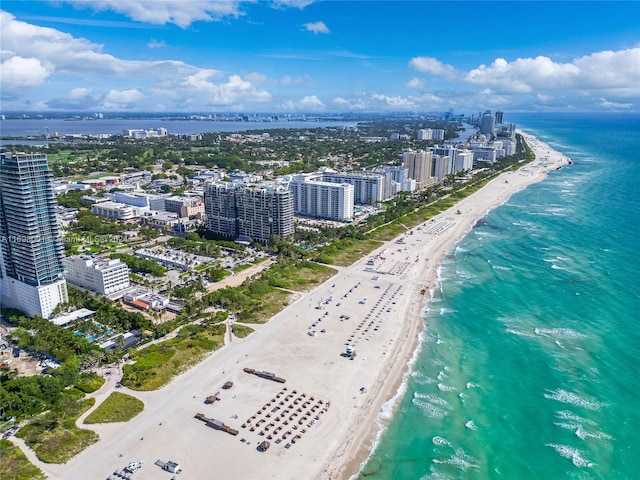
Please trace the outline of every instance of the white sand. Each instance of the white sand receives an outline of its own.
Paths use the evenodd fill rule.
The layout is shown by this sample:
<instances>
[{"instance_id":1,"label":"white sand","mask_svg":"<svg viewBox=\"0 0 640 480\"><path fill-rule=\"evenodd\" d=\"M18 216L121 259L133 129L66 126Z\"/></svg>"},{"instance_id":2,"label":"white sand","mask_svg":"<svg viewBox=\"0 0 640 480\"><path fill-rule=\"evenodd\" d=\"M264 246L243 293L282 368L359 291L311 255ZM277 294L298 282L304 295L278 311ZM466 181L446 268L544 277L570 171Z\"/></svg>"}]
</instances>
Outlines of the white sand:
<instances>
[{"instance_id":1,"label":"white sand","mask_svg":"<svg viewBox=\"0 0 640 480\"><path fill-rule=\"evenodd\" d=\"M404 243L390 242L348 268L339 269L339 273L311 293L301 295L294 303L244 340L235 340L157 392L128 392L145 401L145 411L126 424L91 426L100 434L101 440L64 465L48 465L36 462L51 479L104 479L131 461L145 461L144 467L133 476L137 479L172 478L170 474L153 465L156 459L172 460L182 465L181 479L321 479L346 478L356 473L369 453L378 428L377 419L383 403L393 397L407 372L407 363L415 350L424 322L420 314L437 279L437 269L445 253L490 209L505 202L511 194L545 177L546 172L568 162L566 158L527 134L527 142L536 152L537 160L516 172L505 173L448 211L403 235ZM193 416L199 412L222 421L240 431L236 437L208 427ZM284 385L242 372L243 367L269 371L287 380ZM265 437L257 434L272 422L269 433L281 427L266 453L255 449ZM352 361L340 356L348 339L354 347L358 356ZM265 422L252 432L240 426L255 414L254 424L264 417ZM220 401L210 405L203 404L205 397L220 391ZM308 336L310 325L322 317L316 328L316 337ZM302 425L297 421L313 407L318 407ZM303 428L307 431L289 448L284 448ZM278 445L274 442L290 429L293 433ZM221 390L226 380L235 382L231 390ZM280 393L280 397L259 414L259 410ZM281 413L297 400L283 418ZM374 265L367 265L367 260L376 257ZM289 420L299 407L302 412ZM341 321L340 315L348 315L350 319ZM329 403L326 413L318 414ZM310 425L315 415L320 419Z\"/></svg>"}]
</instances>

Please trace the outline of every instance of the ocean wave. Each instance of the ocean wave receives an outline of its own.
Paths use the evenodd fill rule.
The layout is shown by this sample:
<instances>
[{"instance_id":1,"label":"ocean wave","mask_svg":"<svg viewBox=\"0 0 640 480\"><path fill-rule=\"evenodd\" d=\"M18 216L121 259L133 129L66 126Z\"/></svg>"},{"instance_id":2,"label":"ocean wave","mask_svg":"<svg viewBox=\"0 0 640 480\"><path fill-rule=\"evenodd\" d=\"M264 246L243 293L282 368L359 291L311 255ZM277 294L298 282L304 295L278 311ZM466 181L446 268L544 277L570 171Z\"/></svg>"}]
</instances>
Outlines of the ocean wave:
<instances>
[{"instance_id":1,"label":"ocean wave","mask_svg":"<svg viewBox=\"0 0 640 480\"><path fill-rule=\"evenodd\" d=\"M578 394L561 389L557 389L555 390L549 390L544 395L545 398L580 407L592 410L598 410L602 407L607 403L599 402L594 399L578 395Z\"/></svg>"},{"instance_id":2,"label":"ocean wave","mask_svg":"<svg viewBox=\"0 0 640 480\"><path fill-rule=\"evenodd\" d=\"M414 383L418 384L419 385L427 385L432 384L436 382L436 380L432 378L425 375L418 371L414 371L411 375L413 379Z\"/></svg>"},{"instance_id":3,"label":"ocean wave","mask_svg":"<svg viewBox=\"0 0 640 480\"><path fill-rule=\"evenodd\" d=\"M450 386L445 385L445 384L440 383L436 386L442 391L455 391L455 388Z\"/></svg>"},{"instance_id":4,"label":"ocean wave","mask_svg":"<svg viewBox=\"0 0 640 480\"><path fill-rule=\"evenodd\" d=\"M457 313L457 310L446 308L442 307L441 309L440 307L440 315L443 315L449 313Z\"/></svg>"},{"instance_id":5,"label":"ocean wave","mask_svg":"<svg viewBox=\"0 0 640 480\"><path fill-rule=\"evenodd\" d=\"M451 444L449 441L442 437L438 436L434 436L432 439L433 444L437 446L451 446Z\"/></svg>"},{"instance_id":6,"label":"ocean wave","mask_svg":"<svg viewBox=\"0 0 640 480\"><path fill-rule=\"evenodd\" d=\"M574 330L569 328L535 328L534 331L536 335L552 337L559 339L572 339L583 338L587 336Z\"/></svg>"},{"instance_id":7,"label":"ocean wave","mask_svg":"<svg viewBox=\"0 0 640 480\"><path fill-rule=\"evenodd\" d=\"M417 399L427 400L430 403L441 406L445 407L450 404L444 399L432 394L423 394L418 392L414 392L413 396Z\"/></svg>"},{"instance_id":8,"label":"ocean wave","mask_svg":"<svg viewBox=\"0 0 640 480\"><path fill-rule=\"evenodd\" d=\"M437 379L441 381L447 378L449 376L443 372L445 371L440 371L437 377Z\"/></svg>"},{"instance_id":9,"label":"ocean wave","mask_svg":"<svg viewBox=\"0 0 640 480\"><path fill-rule=\"evenodd\" d=\"M429 402L420 399L412 398L412 404L419 408L424 415L429 418L435 418L437 419L446 417L449 413L444 409L439 407Z\"/></svg>"},{"instance_id":10,"label":"ocean wave","mask_svg":"<svg viewBox=\"0 0 640 480\"><path fill-rule=\"evenodd\" d=\"M480 386L481 385L471 382L467 382L466 384L466 388L468 389L473 388L479 388Z\"/></svg>"},{"instance_id":11,"label":"ocean wave","mask_svg":"<svg viewBox=\"0 0 640 480\"><path fill-rule=\"evenodd\" d=\"M575 435L579 437L580 439L585 440L586 438L601 439L611 440L613 437L603 432L597 431L589 431L585 430L581 425L575 430Z\"/></svg>"},{"instance_id":12,"label":"ocean wave","mask_svg":"<svg viewBox=\"0 0 640 480\"><path fill-rule=\"evenodd\" d=\"M470 456L462 449L456 449L455 454L448 458L444 460L440 460L434 459L434 463L442 463L452 465L458 468L463 471L466 471L472 468L476 469L480 467L479 466L474 458Z\"/></svg>"},{"instance_id":13,"label":"ocean wave","mask_svg":"<svg viewBox=\"0 0 640 480\"><path fill-rule=\"evenodd\" d=\"M568 410L562 410L556 412L556 416L562 420L578 422L581 424L596 425L596 424L593 420L576 415L572 412Z\"/></svg>"},{"instance_id":14,"label":"ocean wave","mask_svg":"<svg viewBox=\"0 0 640 480\"><path fill-rule=\"evenodd\" d=\"M465 422L465 428L475 431L479 430L478 429L478 428L472 420Z\"/></svg>"},{"instance_id":15,"label":"ocean wave","mask_svg":"<svg viewBox=\"0 0 640 480\"><path fill-rule=\"evenodd\" d=\"M553 448L558 454L564 458L571 460L573 464L577 467L584 468L584 467L591 468L594 464L590 461L586 459L582 456L582 452L575 448L568 446L564 445L552 444L546 444L545 446Z\"/></svg>"},{"instance_id":16,"label":"ocean wave","mask_svg":"<svg viewBox=\"0 0 640 480\"><path fill-rule=\"evenodd\" d=\"M492 265L492 269L499 270L507 271L511 271L512 269L511 267L507 267L498 265Z\"/></svg>"},{"instance_id":17,"label":"ocean wave","mask_svg":"<svg viewBox=\"0 0 640 480\"><path fill-rule=\"evenodd\" d=\"M512 329L507 329L506 331L509 333L520 336L529 337L535 337L535 335L531 333L527 332L520 331Z\"/></svg>"}]
</instances>

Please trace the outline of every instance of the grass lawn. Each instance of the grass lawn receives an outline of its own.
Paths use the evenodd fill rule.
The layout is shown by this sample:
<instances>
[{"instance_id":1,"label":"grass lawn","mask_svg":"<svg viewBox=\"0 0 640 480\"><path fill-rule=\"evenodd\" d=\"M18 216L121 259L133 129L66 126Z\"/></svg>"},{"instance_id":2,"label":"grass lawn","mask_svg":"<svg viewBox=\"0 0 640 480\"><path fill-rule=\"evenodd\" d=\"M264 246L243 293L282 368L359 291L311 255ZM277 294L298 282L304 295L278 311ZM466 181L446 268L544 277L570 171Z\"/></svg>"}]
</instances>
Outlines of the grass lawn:
<instances>
[{"instance_id":1,"label":"grass lawn","mask_svg":"<svg viewBox=\"0 0 640 480\"><path fill-rule=\"evenodd\" d=\"M290 300L293 295L288 292L274 288L272 291L266 294L261 298L244 307L238 313L238 320L244 323L252 323L261 324L266 323L269 319L282 310L291 303Z\"/></svg>"},{"instance_id":2,"label":"grass lawn","mask_svg":"<svg viewBox=\"0 0 640 480\"><path fill-rule=\"evenodd\" d=\"M118 392L114 392L89 415L85 419L84 423L88 424L99 423L126 422L141 412L144 408L144 404L141 400L126 394Z\"/></svg>"},{"instance_id":3,"label":"grass lawn","mask_svg":"<svg viewBox=\"0 0 640 480\"><path fill-rule=\"evenodd\" d=\"M240 338L244 338L254 332L254 331L255 330L250 327L243 325L234 324L231 328L232 328L232 332L236 337Z\"/></svg>"},{"instance_id":4,"label":"grass lawn","mask_svg":"<svg viewBox=\"0 0 640 480\"><path fill-rule=\"evenodd\" d=\"M216 350L224 344L224 335L226 331L226 325L222 324L214 325L187 325L180 330L177 337L162 343L150 346L131 354L136 363L124 366L123 385L135 390L155 390L166 384L174 377L197 363L208 353Z\"/></svg>"},{"instance_id":5,"label":"grass lawn","mask_svg":"<svg viewBox=\"0 0 640 480\"><path fill-rule=\"evenodd\" d=\"M374 240L365 240L343 239L321 248L317 260L321 263L338 265L339 266L349 266L382 245L382 242Z\"/></svg>"},{"instance_id":6,"label":"grass lawn","mask_svg":"<svg viewBox=\"0 0 640 480\"><path fill-rule=\"evenodd\" d=\"M337 273L335 269L315 263L306 261L299 261L290 263L273 265L269 271L265 274L270 285L295 291L306 292L310 291Z\"/></svg>"},{"instance_id":7,"label":"grass lawn","mask_svg":"<svg viewBox=\"0 0 640 480\"><path fill-rule=\"evenodd\" d=\"M27 458L18 447L8 440L1 439L0 442L0 478L8 480L44 480L46 477L41 470L29 462Z\"/></svg>"},{"instance_id":8,"label":"grass lawn","mask_svg":"<svg viewBox=\"0 0 640 480\"><path fill-rule=\"evenodd\" d=\"M29 424L18 431L16 435L24 439L27 445L32 448L39 459L47 463L65 463L88 446L98 441L99 437L95 432L77 428L75 422L78 417L95 403L95 399L79 400L68 398L63 403L59 402L57 408L33 419Z\"/></svg>"}]
</instances>

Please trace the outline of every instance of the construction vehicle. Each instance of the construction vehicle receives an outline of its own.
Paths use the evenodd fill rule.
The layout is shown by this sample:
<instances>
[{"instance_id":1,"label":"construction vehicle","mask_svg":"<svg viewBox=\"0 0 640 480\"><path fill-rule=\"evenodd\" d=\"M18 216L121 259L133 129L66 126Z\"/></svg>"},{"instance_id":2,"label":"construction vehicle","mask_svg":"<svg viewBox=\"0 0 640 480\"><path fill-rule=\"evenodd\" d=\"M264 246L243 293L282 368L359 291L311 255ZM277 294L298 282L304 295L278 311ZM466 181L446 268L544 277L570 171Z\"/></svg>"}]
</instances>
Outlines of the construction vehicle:
<instances>
[{"instance_id":1,"label":"construction vehicle","mask_svg":"<svg viewBox=\"0 0 640 480\"><path fill-rule=\"evenodd\" d=\"M204 422L208 426L214 429L223 431L232 435L236 436L240 432L226 425L221 421L216 419L207 417L201 413L197 413L194 417Z\"/></svg>"},{"instance_id":2,"label":"construction vehicle","mask_svg":"<svg viewBox=\"0 0 640 480\"><path fill-rule=\"evenodd\" d=\"M179 464L175 462L171 461L164 462L164 461L158 459L154 464L158 466L164 470L171 473L178 473L178 475L181 471Z\"/></svg>"},{"instance_id":3,"label":"construction vehicle","mask_svg":"<svg viewBox=\"0 0 640 480\"><path fill-rule=\"evenodd\" d=\"M205 403L208 404L212 404L220 400L219 395L220 392L219 391L214 394L207 397L206 396Z\"/></svg>"},{"instance_id":4,"label":"construction vehicle","mask_svg":"<svg viewBox=\"0 0 640 480\"><path fill-rule=\"evenodd\" d=\"M270 380L280 383L285 383L286 381L284 378L278 377L273 373L264 371L260 372L250 368L244 368L243 370L247 373L251 374Z\"/></svg>"},{"instance_id":5,"label":"construction vehicle","mask_svg":"<svg viewBox=\"0 0 640 480\"><path fill-rule=\"evenodd\" d=\"M270 446L270 442L265 440L266 441L261 442L258 448L259 451L264 452L268 450Z\"/></svg>"},{"instance_id":6,"label":"construction vehicle","mask_svg":"<svg viewBox=\"0 0 640 480\"><path fill-rule=\"evenodd\" d=\"M222 387L223 389L227 390L233 387L233 382L229 381L226 381Z\"/></svg>"}]
</instances>

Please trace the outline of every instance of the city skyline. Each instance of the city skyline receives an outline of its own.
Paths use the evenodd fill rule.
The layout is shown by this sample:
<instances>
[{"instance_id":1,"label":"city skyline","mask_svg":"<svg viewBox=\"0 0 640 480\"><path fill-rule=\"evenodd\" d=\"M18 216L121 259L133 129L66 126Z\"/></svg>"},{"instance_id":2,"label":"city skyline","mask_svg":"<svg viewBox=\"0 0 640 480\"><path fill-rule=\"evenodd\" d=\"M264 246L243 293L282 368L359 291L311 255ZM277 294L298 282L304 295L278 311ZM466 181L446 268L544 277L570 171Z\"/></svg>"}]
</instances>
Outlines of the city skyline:
<instances>
[{"instance_id":1,"label":"city skyline","mask_svg":"<svg viewBox=\"0 0 640 480\"><path fill-rule=\"evenodd\" d=\"M0 10L2 51L1 79L2 111L79 111L212 112L239 111L285 113L308 112L436 111L475 112L483 109L521 111L640 111L640 34L637 21L640 11L639 2L421 2L276 0L257 2L241 0L215 1L138 0L6 1Z\"/></svg>"}]
</instances>

